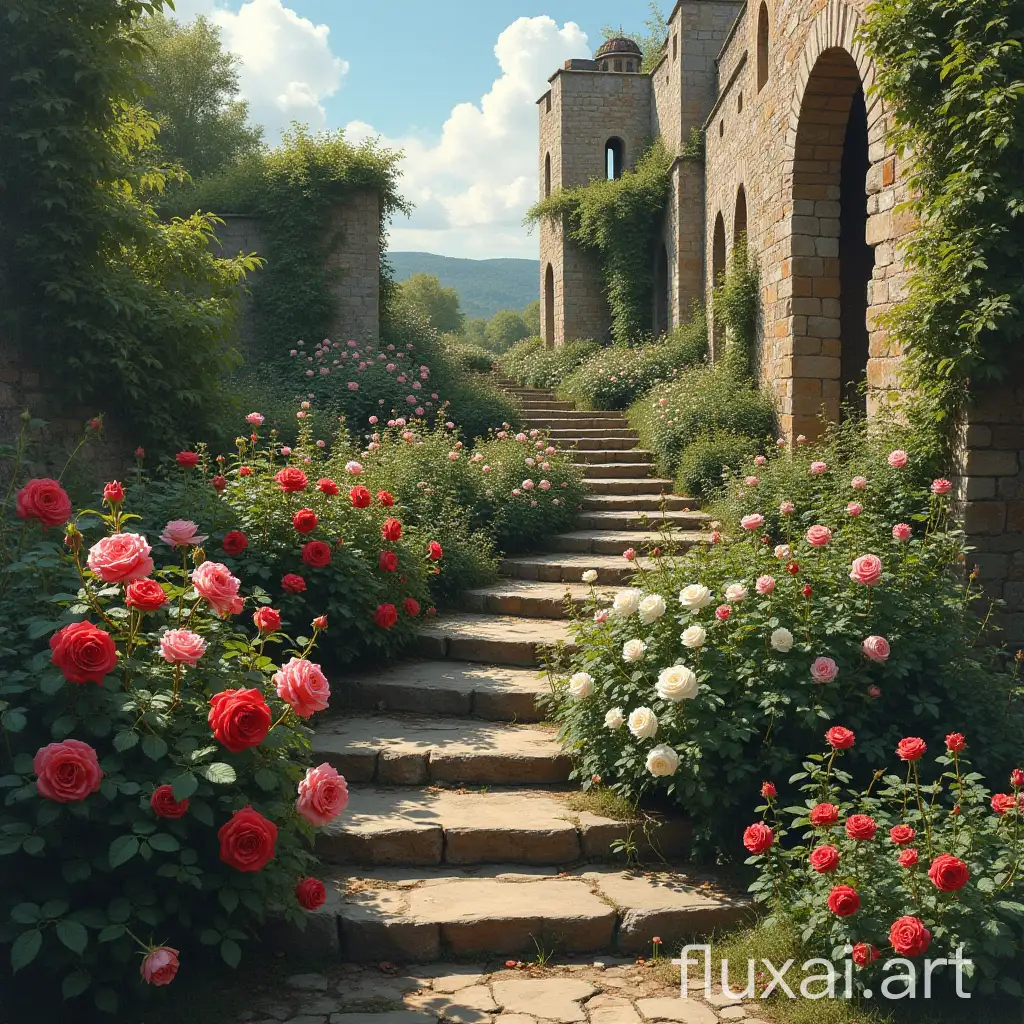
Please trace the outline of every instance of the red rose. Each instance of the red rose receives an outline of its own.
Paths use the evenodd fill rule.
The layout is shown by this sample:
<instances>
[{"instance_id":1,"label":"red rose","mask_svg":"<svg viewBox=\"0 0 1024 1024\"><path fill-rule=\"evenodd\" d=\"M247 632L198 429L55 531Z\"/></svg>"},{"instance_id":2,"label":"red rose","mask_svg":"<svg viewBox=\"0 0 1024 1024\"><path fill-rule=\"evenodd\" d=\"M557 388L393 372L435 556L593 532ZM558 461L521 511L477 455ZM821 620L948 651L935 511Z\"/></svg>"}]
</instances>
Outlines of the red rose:
<instances>
[{"instance_id":1,"label":"red rose","mask_svg":"<svg viewBox=\"0 0 1024 1024\"><path fill-rule=\"evenodd\" d=\"M193 468L197 466L200 458L198 453L189 451L179 451L175 457L178 464L185 468Z\"/></svg>"},{"instance_id":2,"label":"red rose","mask_svg":"<svg viewBox=\"0 0 1024 1024\"><path fill-rule=\"evenodd\" d=\"M896 920L890 928L889 939L894 950L902 956L914 956L922 954L927 950L930 943L931 933L917 917L911 916L905 916Z\"/></svg>"},{"instance_id":3,"label":"red rose","mask_svg":"<svg viewBox=\"0 0 1024 1024\"><path fill-rule=\"evenodd\" d=\"M834 824L838 819L839 809L836 805L829 803L819 803L809 812L809 819L811 823L816 826L825 826Z\"/></svg>"},{"instance_id":4,"label":"red rose","mask_svg":"<svg viewBox=\"0 0 1024 1024\"><path fill-rule=\"evenodd\" d=\"M934 859L928 871L929 877L937 888L944 892L953 892L962 889L970 878L970 872L965 862L949 854L942 854Z\"/></svg>"},{"instance_id":5,"label":"red rose","mask_svg":"<svg viewBox=\"0 0 1024 1024\"><path fill-rule=\"evenodd\" d=\"M443 555L443 550L441 545L436 541L429 541L427 548L427 558L431 561L438 561L442 559Z\"/></svg>"},{"instance_id":6,"label":"red rose","mask_svg":"<svg viewBox=\"0 0 1024 1024\"><path fill-rule=\"evenodd\" d=\"M18 493L16 499L16 515L22 519L34 519L41 523L43 527L59 526L65 524L71 517L72 511L71 500L58 481L48 478L36 478L28 482Z\"/></svg>"},{"instance_id":7,"label":"red rose","mask_svg":"<svg viewBox=\"0 0 1024 1024\"><path fill-rule=\"evenodd\" d=\"M190 801L186 798L179 802L175 800L171 785L164 784L156 788L150 798L150 805L155 814L159 817L173 819L179 819L186 814Z\"/></svg>"},{"instance_id":8,"label":"red rose","mask_svg":"<svg viewBox=\"0 0 1024 1024\"><path fill-rule=\"evenodd\" d=\"M331 550L330 545L323 541L311 541L302 546L302 559L305 564L317 568L324 567L330 563L331 559Z\"/></svg>"},{"instance_id":9,"label":"red rose","mask_svg":"<svg viewBox=\"0 0 1024 1024\"><path fill-rule=\"evenodd\" d=\"M900 759L907 761L916 761L922 758L927 749L927 746L924 740L918 737L909 737L901 740L897 745L896 752Z\"/></svg>"},{"instance_id":10,"label":"red rose","mask_svg":"<svg viewBox=\"0 0 1024 1024\"><path fill-rule=\"evenodd\" d=\"M325 613L316 617L312 621L312 625L314 629L325 630L328 628L328 617Z\"/></svg>"},{"instance_id":11,"label":"red rose","mask_svg":"<svg viewBox=\"0 0 1024 1024\"><path fill-rule=\"evenodd\" d=\"M245 477L251 476L253 471L252 471L251 467L242 465L239 469L238 472L240 476Z\"/></svg>"},{"instance_id":12,"label":"red rose","mask_svg":"<svg viewBox=\"0 0 1024 1024\"><path fill-rule=\"evenodd\" d=\"M770 799L777 797L777 791L775 785L771 782L767 781L763 783L760 791L763 798Z\"/></svg>"},{"instance_id":13,"label":"red rose","mask_svg":"<svg viewBox=\"0 0 1024 1024\"><path fill-rule=\"evenodd\" d=\"M392 518L387 518L382 526L381 531L382 537L388 541L394 542L400 539L402 535L402 524L398 519Z\"/></svg>"},{"instance_id":14,"label":"red rose","mask_svg":"<svg viewBox=\"0 0 1024 1024\"><path fill-rule=\"evenodd\" d=\"M364 486L358 485L350 489L349 495L352 505L358 508L368 508L372 501L372 497L370 491Z\"/></svg>"},{"instance_id":15,"label":"red rose","mask_svg":"<svg viewBox=\"0 0 1024 1024\"><path fill-rule=\"evenodd\" d=\"M951 752L960 752L964 750L966 746L966 740L962 733L952 733L947 735L945 739L947 750Z\"/></svg>"},{"instance_id":16,"label":"red rose","mask_svg":"<svg viewBox=\"0 0 1024 1024\"><path fill-rule=\"evenodd\" d=\"M835 870L839 863L840 857L839 851L831 845L822 845L812 850L809 856L809 864L816 873L830 873Z\"/></svg>"},{"instance_id":17,"label":"red rose","mask_svg":"<svg viewBox=\"0 0 1024 1024\"><path fill-rule=\"evenodd\" d=\"M826 741L835 749L848 749L854 746L855 740L855 734L850 730L844 727L838 726L829 729L825 735Z\"/></svg>"},{"instance_id":18,"label":"red rose","mask_svg":"<svg viewBox=\"0 0 1024 1024\"><path fill-rule=\"evenodd\" d=\"M318 480L316 485L318 490L322 493L330 497L337 496L339 492L339 487L332 479L324 477Z\"/></svg>"},{"instance_id":19,"label":"red rose","mask_svg":"<svg viewBox=\"0 0 1024 1024\"><path fill-rule=\"evenodd\" d=\"M805 598L810 598L813 594L813 589L810 584L805 584L802 589L802 593Z\"/></svg>"},{"instance_id":20,"label":"red rose","mask_svg":"<svg viewBox=\"0 0 1024 1024\"><path fill-rule=\"evenodd\" d=\"M420 612L420 605L413 597L408 597L404 599L403 605L406 613L410 617L417 617Z\"/></svg>"},{"instance_id":21,"label":"red rose","mask_svg":"<svg viewBox=\"0 0 1024 1024\"><path fill-rule=\"evenodd\" d=\"M303 592L307 589L305 580L299 575L289 573L283 576L281 582L282 588L287 592L295 594ZM310 542L313 543L324 543L322 542Z\"/></svg>"},{"instance_id":22,"label":"red rose","mask_svg":"<svg viewBox=\"0 0 1024 1024\"><path fill-rule=\"evenodd\" d=\"M253 621L256 627L261 634L265 634L274 632L281 627L281 615L279 611L268 606L262 606L253 613Z\"/></svg>"},{"instance_id":23,"label":"red rose","mask_svg":"<svg viewBox=\"0 0 1024 1024\"><path fill-rule=\"evenodd\" d=\"M870 944L861 942L856 944L853 948L852 953L852 959L856 965L863 967L878 959L880 955L879 950L874 946Z\"/></svg>"},{"instance_id":24,"label":"red rose","mask_svg":"<svg viewBox=\"0 0 1024 1024\"><path fill-rule=\"evenodd\" d=\"M1024 785L1024 769L1017 768L1013 770L1010 775L1010 785L1015 789L1021 789Z\"/></svg>"},{"instance_id":25,"label":"red rose","mask_svg":"<svg viewBox=\"0 0 1024 1024\"><path fill-rule=\"evenodd\" d=\"M770 827L762 822L758 822L747 827L743 834L743 845L751 854L763 854L774 844L774 834Z\"/></svg>"},{"instance_id":26,"label":"red rose","mask_svg":"<svg viewBox=\"0 0 1024 1024\"><path fill-rule=\"evenodd\" d=\"M830 910L838 917L846 917L851 916L859 910L861 905L860 897L855 889L848 885L834 886L827 899L827 904Z\"/></svg>"},{"instance_id":27,"label":"red rose","mask_svg":"<svg viewBox=\"0 0 1024 1024\"><path fill-rule=\"evenodd\" d=\"M271 723L271 713L260 690L254 689L227 690L216 694L210 699L211 709L207 718L215 739L233 753L238 753L246 749L257 746L267 737Z\"/></svg>"},{"instance_id":28,"label":"red rose","mask_svg":"<svg viewBox=\"0 0 1024 1024\"><path fill-rule=\"evenodd\" d=\"M916 831L911 827L904 824L893 826L890 830L890 837L892 842L898 846L904 846L912 842L916 835Z\"/></svg>"},{"instance_id":29,"label":"red rose","mask_svg":"<svg viewBox=\"0 0 1024 1024\"><path fill-rule=\"evenodd\" d=\"M112 503L120 503L124 501L125 497L125 491L123 485L119 482L115 480L107 483L104 488L103 493L103 498Z\"/></svg>"},{"instance_id":30,"label":"red rose","mask_svg":"<svg viewBox=\"0 0 1024 1024\"><path fill-rule=\"evenodd\" d=\"M379 504L386 507L392 507L394 504L394 498L392 494L386 490L379 490L377 493L376 498Z\"/></svg>"},{"instance_id":31,"label":"red rose","mask_svg":"<svg viewBox=\"0 0 1024 1024\"><path fill-rule=\"evenodd\" d=\"M212 478L211 483L216 492L220 493L227 487L227 480L223 475L217 474Z\"/></svg>"},{"instance_id":32,"label":"red rose","mask_svg":"<svg viewBox=\"0 0 1024 1024\"><path fill-rule=\"evenodd\" d=\"M388 629L394 626L398 619L398 614L395 606L389 603L384 603L379 605L374 614L374 623L381 628Z\"/></svg>"},{"instance_id":33,"label":"red rose","mask_svg":"<svg viewBox=\"0 0 1024 1024\"><path fill-rule=\"evenodd\" d=\"M382 551L379 556L379 567L382 571L389 572L393 572L397 570L398 566L398 557L394 552L388 551Z\"/></svg>"},{"instance_id":34,"label":"red rose","mask_svg":"<svg viewBox=\"0 0 1024 1024\"><path fill-rule=\"evenodd\" d=\"M789 574L794 576L799 573L800 569L799 563L796 561L791 561L786 564L786 570Z\"/></svg>"},{"instance_id":35,"label":"red rose","mask_svg":"<svg viewBox=\"0 0 1024 1024\"><path fill-rule=\"evenodd\" d=\"M909 847L901 851L897 862L903 867L908 869L915 866L919 860L919 855L917 849Z\"/></svg>"},{"instance_id":36,"label":"red rose","mask_svg":"<svg viewBox=\"0 0 1024 1024\"><path fill-rule=\"evenodd\" d=\"M50 638L51 661L60 668L67 681L80 684L91 681L98 684L115 668L117 661L117 649L110 635L87 621L80 621L64 627Z\"/></svg>"},{"instance_id":37,"label":"red rose","mask_svg":"<svg viewBox=\"0 0 1024 1024\"><path fill-rule=\"evenodd\" d=\"M851 839L863 841L873 839L877 831L877 824L870 816L861 814L850 815L847 820L845 828L847 836Z\"/></svg>"},{"instance_id":38,"label":"red rose","mask_svg":"<svg viewBox=\"0 0 1024 1024\"><path fill-rule=\"evenodd\" d=\"M241 531L234 530L227 533L224 538L222 543L222 547L225 553L229 555L236 555L241 553L248 545L248 539L245 533Z\"/></svg>"},{"instance_id":39,"label":"red rose","mask_svg":"<svg viewBox=\"0 0 1024 1024\"><path fill-rule=\"evenodd\" d=\"M33 770L37 776L36 785L38 794L43 798L63 803L76 802L85 799L100 788L103 775L95 749L85 742L68 738L62 742L49 744L39 749L33 759Z\"/></svg>"},{"instance_id":40,"label":"red rose","mask_svg":"<svg viewBox=\"0 0 1024 1024\"><path fill-rule=\"evenodd\" d=\"M300 878L295 888L296 899L300 906L309 911L314 911L325 903L326 897L325 885L317 878Z\"/></svg>"},{"instance_id":41,"label":"red rose","mask_svg":"<svg viewBox=\"0 0 1024 1024\"><path fill-rule=\"evenodd\" d=\"M308 482L306 475L300 469L293 467L285 467L276 473L274 478L283 492L300 492L306 489Z\"/></svg>"},{"instance_id":42,"label":"red rose","mask_svg":"<svg viewBox=\"0 0 1024 1024\"><path fill-rule=\"evenodd\" d=\"M261 870L275 855L275 847L278 830L275 824L248 806L235 813L217 832L220 843L220 859L229 866L241 871L252 872Z\"/></svg>"},{"instance_id":43,"label":"red rose","mask_svg":"<svg viewBox=\"0 0 1024 1024\"><path fill-rule=\"evenodd\" d=\"M306 508L298 510L293 516L292 520L294 528L301 534L306 534L315 529L319 521L315 513L311 509Z\"/></svg>"},{"instance_id":44,"label":"red rose","mask_svg":"<svg viewBox=\"0 0 1024 1024\"><path fill-rule=\"evenodd\" d=\"M166 593L157 581L148 578L132 581L126 588L125 604L144 612L151 612L156 611L163 607L168 601Z\"/></svg>"}]
</instances>

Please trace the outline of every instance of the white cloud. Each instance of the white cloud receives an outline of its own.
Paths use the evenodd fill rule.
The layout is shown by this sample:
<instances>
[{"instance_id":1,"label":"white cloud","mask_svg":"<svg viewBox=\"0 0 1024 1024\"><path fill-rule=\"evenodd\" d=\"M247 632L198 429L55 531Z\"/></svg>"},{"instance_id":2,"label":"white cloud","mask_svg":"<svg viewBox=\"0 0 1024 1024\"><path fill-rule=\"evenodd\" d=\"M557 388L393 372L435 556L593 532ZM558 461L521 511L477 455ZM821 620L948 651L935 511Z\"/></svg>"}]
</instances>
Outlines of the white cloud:
<instances>
[{"instance_id":1,"label":"white cloud","mask_svg":"<svg viewBox=\"0 0 1024 1024\"><path fill-rule=\"evenodd\" d=\"M461 256L536 255L536 236L529 236L521 225L524 213L537 196L537 100L547 88L547 79L569 56L589 56L587 36L573 21L560 27L549 16L517 19L499 35L494 51L501 72L479 103L463 102L454 107L435 142L424 142L420 137L381 138L386 145L404 150L402 192L417 206L410 220L397 219L389 235L392 249L420 249ZM355 121L345 128L353 142L376 135L371 126Z\"/></svg>"}]
</instances>

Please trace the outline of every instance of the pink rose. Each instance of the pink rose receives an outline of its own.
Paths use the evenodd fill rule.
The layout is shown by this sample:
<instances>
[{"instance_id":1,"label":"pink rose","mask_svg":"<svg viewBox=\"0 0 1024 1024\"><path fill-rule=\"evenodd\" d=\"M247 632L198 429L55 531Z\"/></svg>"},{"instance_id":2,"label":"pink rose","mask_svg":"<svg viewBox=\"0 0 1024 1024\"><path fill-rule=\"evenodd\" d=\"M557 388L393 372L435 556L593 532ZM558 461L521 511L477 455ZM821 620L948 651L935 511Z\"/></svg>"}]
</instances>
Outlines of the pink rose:
<instances>
[{"instance_id":1,"label":"pink rose","mask_svg":"<svg viewBox=\"0 0 1024 1024\"><path fill-rule=\"evenodd\" d=\"M875 635L870 635L863 640L861 647L863 652L870 660L878 662L884 662L890 657L890 646L887 640L883 637Z\"/></svg>"},{"instance_id":2,"label":"pink rose","mask_svg":"<svg viewBox=\"0 0 1024 1024\"><path fill-rule=\"evenodd\" d=\"M306 660L293 657L287 664L283 665L273 677L273 682L280 698L290 705L295 714L302 718L309 718L314 712L323 711L329 706L330 690L328 682L319 665Z\"/></svg>"},{"instance_id":3,"label":"pink rose","mask_svg":"<svg viewBox=\"0 0 1024 1024\"><path fill-rule=\"evenodd\" d=\"M912 527L908 524L900 523L892 526L892 535L895 540L902 542L908 541L912 535Z\"/></svg>"},{"instance_id":4,"label":"pink rose","mask_svg":"<svg viewBox=\"0 0 1024 1024\"><path fill-rule=\"evenodd\" d=\"M764 525L764 518L761 514L756 513L742 516L740 524L744 530L751 531L759 530Z\"/></svg>"},{"instance_id":5,"label":"pink rose","mask_svg":"<svg viewBox=\"0 0 1024 1024\"><path fill-rule=\"evenodd\" d=\"M758 485L760 481L759 477L753 475L745 477L745 482L746 486L750 487L754 487Z\"/></svg>"},{"instance_id":6,"label":"pink rose","mask_svg":"<svg viewBox=\"0 0 1024 1024\"><path fill-rule=\"evenodd\" d=\"M49 744L38 751L33 760L33 770L37 776L37 791L42 798L64 803L81 801L99 789L103 774L98 762L96 751L88 744L72 738L62 742Z\"/></svg>"},{"instance_id":7,"label":"pink rose","mask_svg":"<svg viewBox=\"0 0 1024 1024\"><path fill-rule=\"evenodd\" d=\"M897 469L902 469L909 463L909 455L904 450L898 449L890 453L887 459L890 466Z\"/></svg>"},{"instance_id":8,"label":"pink rose","mask_svg":"<svg viewBox=\"0 0 1024 1024\"><path fill-rule=\"evenodd\" d=\"M150 951L144 959L140 968L141 977L146 983L158 986L167 985L174 979L179 967L179 951L170 947L162 946Z\"/></svg>"},{"instance_id":9,"label":"pink rose","mask_svg":"<svg viewBox=\"0 0 1024 1024\"><path fill-rule=\"evenodd\" d=\"M609 614L607 609L598 609L594 614L594 622L600 624L606 622Z\"/></svg>"},{"instance_id":10,"label":"pink rose","mask_svg":"<svg viewBox=\"0 0 1024 1024\"><path fill-rule=\"evenodd\" d=\"M141 535L130 533L121 533L102 538L93 545L89 552L87 560L90 569L106 583L126 583L147 577L154 570L154 563L150 555L151 547Z\"/></svg>"},{"instance_id":11,"label":"pink rose","mask_svg":"<svg viewBox=\"0 0 1024 1024\"><path fill-rule=\"evenodd\" d=\"M835 679L838 673L838 667L835 661L829 657L820 656L812 663L810 671L813 680L818 683L828 683Z\"/></svg>"},{"instance_id":12,"label":"pink rose","mask_svg":"<svg viewBox=\"0 0 1024 1024\"><path fill-rule=\"evenodd\" d=\"M766 457L763 455L757 455L754 460L755 465L761 466L767 463Z\"/></svg>"},{"instance_id":13,"label":"pink rose","mask_svg":"<svg viewBox=\"0 0 1024 1024\"><path fill-rule=\"evenodd\" d=\"M868 482L866 477L862 476L855 476L851 481L851 487L856 490L866 490Z\"/></svg>"},{"instance_id":14,"label":"pink rose","mask_svg":"<svg viewBox=\"0 0 1024 1024\"><path fill-rule=\"evenodd\" d=\"M346 808L348 801L348 792L346 780L327 762L316 767L308 769L305 778L299 783L296 809L299 814L312 824L318 826L326 825L340 815Z\"/></svg>"},{"instance_id":15,"label":"pink rose","mask_svg":"<svg viewBox=\"0 0 1024 1024\"><path fill-rule=\"evenodd\" d=\"M776 585L774 578L770 575L762 575L756 581L755 586L756 592L760 595L764 596L772 594Z\"/></svg>"},{"instance_id":16,"label":"pink rose","mask_svg":"<svg viewBox=\"0 0 1024 1024\"><path fill-rule=\"evenodd\" d=\"M218 616L222 618L242 612L243 600L238 595L240 580L231 574L230 570L221 563L211 562L203 562L191 573L191 581L198 594L209 603Z\"/></svg>"},{"instance_id":17,"label":"pink rose","mask_svg":"<svg viewBox=\"0 0 1024 1024\"><path fill-rule=\"evenodd\" d=\"M827 470L827 463L820 461L816 461L811 463L809 470L811 475L819 475L824 474Z\"/></svg>"},{"instance_id":18,"label":"pink rose","mask_svg":"<svg viewBox=\"0 0 1024 1024\"><path fill-rule=\"evenodd\" d=\"M931 489L932 493L938 496L943 496L949 494L952 489L952 484L949 480L942 478L932 480Z\"/></svg>"},{"instance_id":19,"label":"pink rose","mask_svg":"<svg viewBox=\"0 0 1024 1024\"><path fill-rule=\"evenodd\" d=\"M257 412L253 412L245 416L246 422L253 426L259 426L263 424L264 420L264 416Z\"/></svg>"},{"instance_id":20,"label":"pink rose","mask_svg":"<svg viewBox=\"0 0 1024 1024\"><path fill-rule=\"evenodd\" d=\"M167 523L160 538L165 543L174 548L180 547L197 546L207 539L208 535L197 535L198 527L194 522L187 520L174 520Z\"/></svg>"},{"instance_id":21,"label":"pink rose","mask_svg":"<svg viewBox=\"0 0 1024 1024\"><path fill-rule=\"evenodd\" d=\"M860 555L852 561L849 577L853 582L868 586L875 586L881 581L882 571L882 562L878 556L872 554Z\"/></svg>"},{"instance_id":22,"label":"pink rose","mask_svg":"<svg viewBox=\"0 0 1024 1024\"><path fill-rule=\"evenodd\" d=\"M163 659L172 664L184 664L194 667L205 651L207 645L204 639L196 633L186 629L173 629L164 633L160 640L160 652Z\"/></svg>"},{"instance_id":23,"label":"pink rose","mask_svg":"<svg viewBox=\"0 0 1024 1024\"><path fill-rule=\"evenodd\" d=\"M857 502L849 502L845 511L851 516L859 516L863 510L863 506Z\"/></svg>"},{"instance_id":24,"label":"pink rose","mask_svg":"<svg viewBox=\"0 0 1024 1024\"><path fill-rule=\"evenodd\" d=\"M806 541L812 546L821 548L828 545L832 540L832 531L828 528L822 525L814 525L808 529L806 536Z\"/></svg>"},{"instance_id":25,"label":"pink rose","mask_svg":"<svg viewBox=\"0 0 1024 1024\"><path fill-rule=\"evenodd\" d=\"M785 501L780 504L779 509L781 515L787 516L792 514L795 510L795 504L789 501Z\"/></svg>"}]
</instances>

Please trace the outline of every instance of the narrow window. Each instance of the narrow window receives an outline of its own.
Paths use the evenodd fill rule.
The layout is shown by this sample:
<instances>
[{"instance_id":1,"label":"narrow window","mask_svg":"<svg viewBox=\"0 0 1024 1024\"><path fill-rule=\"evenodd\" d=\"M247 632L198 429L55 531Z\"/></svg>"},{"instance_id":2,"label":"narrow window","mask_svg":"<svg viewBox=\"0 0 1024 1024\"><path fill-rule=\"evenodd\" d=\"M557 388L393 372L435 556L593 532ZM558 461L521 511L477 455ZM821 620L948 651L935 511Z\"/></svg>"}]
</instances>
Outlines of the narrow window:
<instances>
[{"instance_id":1,"label":"narrow window","mask_svg":"<svg viewBox=\"0 0 1024 1024\"><path fill-rule=\"evenodd\" d=\"M766 83L768 78L769 52L769 16L767 2L762 2L759 10L757 32L757 57L756 66L757 90L760 91Z\"/></svg>"},{"instance_id":2,"label":"narrow window","mask_svg":"<svg viewBox=\"0 0 1024 1024\"><path fill-rule=\"evenodd\" d=\"M632 61L627 61L626 68L627 72L633 72L634 68Z\"/></svg>"},{"instance_id":3,"label":"narrow window","mask_svg":"<svg viewBox=\"0 0 1024 1024\"><path fill-rule=\"evenodd\" d=\"M606 173L608 180L614 180L621 177L624 165L624 146L622 140L618 138L611 138L606 143L605 149Z\"/></svg>"},{"instance_id":4,"label":"narrow window","mask_svg":"<svg viewBox=\"0 0 1024 1024\"><path fill-rule=\"evenodd\" d=\"M724 137L724 119L719 120L719 134L720 138Z\"/></svg>"},{"instance_id":5,"label":"narrow window","mask_svg":"<svg viewBox=\"0 0 1024 1024\"><path fill-rule=\"evenodd\" d=\"M607 72L609 69L609 65L607 61L603 61L601 69Z\"/></svg>"},{"instance_id":6,"label":"narrow window","mask_svg":"<svg viewBox=\"0 0 1024 1024\"><path fill-rule=\"evenodd\" d=\"M544 180L544 196L546 197L550 196L551 190L551 160L549 152L545 157Z\"/></svg>"},{"instance_id":7,"label":"narrow window","mask_svg":"<svg viewBox=\"0 0 1024 1024\"><path fill-rule=\"evenodd\" d=\"M678 55L677 40L677 36L673 34L672 39L672 54L673 60L676 60Z\"/></svg>"},{"instance_id":8,"label":"narrow window","mask_svg":"<svg viewBox=\"0 0 1024 1024\"><path fill-rule=\"evenodd\" d=\"M544 286L544 340L547 347L553 347L555 339L554 279L553 266L549 263L546 268Z\"/></svg>"},{"instance_id":9,"label":"narrow window","mask_svg":"<svg viewBox=\"0 0 1024 1024\"><path fill-rule=\"evenodd\" d=\"M549 113L551 112L552 102L550 90L546 96L546 112Z\"/></svg>"},{"instance_id":10,"label":"narrow window","mask_svg":"<svg viewBox=\"0 0 1024 1024\"><path fill-rule=\"evenodd\" d=\"M622 71L622 60L614 60L614 69L617 73Z\"/></svg>"},{"instance_id":11,"label":"narrow window","mask_svg":"<svg viewBox=\"0 0 1024 1024\"><path fill-rule=\"evenodd\" d=\"M737 112L742 114L743 108L743 94L740 90L737 101Z\"/></svg>"}]
</instances>

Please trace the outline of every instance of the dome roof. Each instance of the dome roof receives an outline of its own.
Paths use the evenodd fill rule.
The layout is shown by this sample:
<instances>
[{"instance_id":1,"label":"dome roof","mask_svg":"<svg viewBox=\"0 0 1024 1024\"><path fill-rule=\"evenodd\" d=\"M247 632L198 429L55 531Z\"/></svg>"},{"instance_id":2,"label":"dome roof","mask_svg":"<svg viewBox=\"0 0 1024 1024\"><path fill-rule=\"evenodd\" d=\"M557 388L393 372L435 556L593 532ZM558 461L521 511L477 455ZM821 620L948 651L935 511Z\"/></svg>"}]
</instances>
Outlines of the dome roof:
<instances>
[{"instance_id":1,"label":"dome roof","mask_svg":"<svg viewBox=\"0 0 1024 1024\"><path fill-rule=\"evenodd\" d=\"M611 55L627 54L633 56L642 57L642 51L636 42L626 37L616 37L608 40L599 47L595 54L594 60Z\"/></svg>"}]
</instances>

